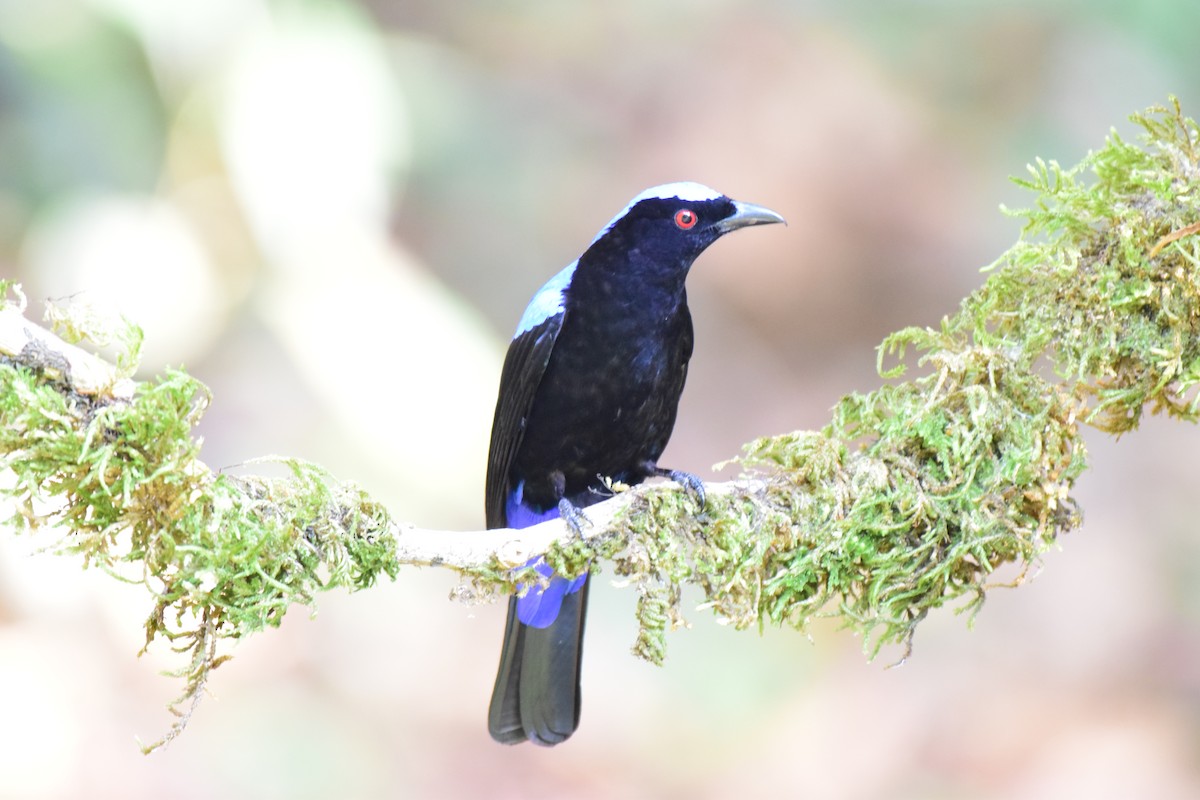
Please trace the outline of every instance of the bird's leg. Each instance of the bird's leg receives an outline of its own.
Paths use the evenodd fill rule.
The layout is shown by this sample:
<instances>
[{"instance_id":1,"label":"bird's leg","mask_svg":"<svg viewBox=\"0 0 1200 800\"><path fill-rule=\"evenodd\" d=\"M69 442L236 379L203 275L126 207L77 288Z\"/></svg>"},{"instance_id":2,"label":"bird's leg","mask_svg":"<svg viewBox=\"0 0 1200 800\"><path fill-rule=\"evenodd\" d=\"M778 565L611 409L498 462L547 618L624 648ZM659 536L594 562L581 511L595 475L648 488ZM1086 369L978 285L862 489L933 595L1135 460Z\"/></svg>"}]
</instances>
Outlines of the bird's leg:
<instances>
[{"instance_id":1,"label":"bird's leg","mask_svg":"<svg viewBox=\"0 0 1200 800\"><path fill-rule=\"evenodd\" d=\"M582 510L565 497L565 477L561 471L555 471L551 476L555 493L558 498L558 504L559 514L572 532L577 536L582 536L582 530L585 525L590 527L591 523Z\"/></svg>"},{"instance_id":2,"label":"bird's leg","mask_svg":"<svg viewBox=\"0 0 1200 800\"><path fill-rule=\"evenodd\" d=\"M681 486L697 503L700 509L704 509L706 497L703 482L696 475L684 471L667 469L660 467L653 461L645 461L642 465L643 472L648 476L668 478Z\"/></svg>"}]
</instances>

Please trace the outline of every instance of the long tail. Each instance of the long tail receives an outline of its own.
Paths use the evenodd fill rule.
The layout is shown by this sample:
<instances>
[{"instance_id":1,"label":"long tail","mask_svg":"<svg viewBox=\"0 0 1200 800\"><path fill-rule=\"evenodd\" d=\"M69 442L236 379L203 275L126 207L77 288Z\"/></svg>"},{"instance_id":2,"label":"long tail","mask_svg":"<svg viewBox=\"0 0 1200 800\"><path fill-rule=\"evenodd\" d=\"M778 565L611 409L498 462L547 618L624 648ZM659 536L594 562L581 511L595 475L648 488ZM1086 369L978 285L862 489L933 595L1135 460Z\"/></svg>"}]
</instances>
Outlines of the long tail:
<instances>
[{"instance_id":1,"label":"long tail","mask_svg":"<svg viewBox=\"0 0 1200 800\"><path fill-rule=\"evenodd\" d=\"M586 581L580 590L565 595L556 619L547 627L537 628L526 625L517 618L517 597L511 597L498 674L489 710L488 726L492 737L500 743L514 744L527 740L535 744L551 746L565 741L578 727L580 712L580 672L588 587Z\"/></svg>"}]
</instances>

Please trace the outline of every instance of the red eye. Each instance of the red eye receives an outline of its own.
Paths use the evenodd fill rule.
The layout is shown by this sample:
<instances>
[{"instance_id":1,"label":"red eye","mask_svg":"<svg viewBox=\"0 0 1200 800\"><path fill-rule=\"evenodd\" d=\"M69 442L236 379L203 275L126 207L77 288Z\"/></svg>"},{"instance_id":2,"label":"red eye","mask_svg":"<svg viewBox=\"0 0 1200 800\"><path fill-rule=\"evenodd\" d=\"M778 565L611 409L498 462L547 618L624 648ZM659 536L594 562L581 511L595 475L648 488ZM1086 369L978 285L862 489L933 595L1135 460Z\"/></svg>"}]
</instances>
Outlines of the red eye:
<instances>
[{"instance_id":1,"label":"red eye","mask_svg":"<svg viewBox=\"0 0 1200 800\"><path fill-rule=\"evenodd\" d=\"M694 227L698 220L697 214L690 209L685 208L677 211L674 216L674 221L678 228L684 230L688 230Z\"/></svg>"}]
</instances>

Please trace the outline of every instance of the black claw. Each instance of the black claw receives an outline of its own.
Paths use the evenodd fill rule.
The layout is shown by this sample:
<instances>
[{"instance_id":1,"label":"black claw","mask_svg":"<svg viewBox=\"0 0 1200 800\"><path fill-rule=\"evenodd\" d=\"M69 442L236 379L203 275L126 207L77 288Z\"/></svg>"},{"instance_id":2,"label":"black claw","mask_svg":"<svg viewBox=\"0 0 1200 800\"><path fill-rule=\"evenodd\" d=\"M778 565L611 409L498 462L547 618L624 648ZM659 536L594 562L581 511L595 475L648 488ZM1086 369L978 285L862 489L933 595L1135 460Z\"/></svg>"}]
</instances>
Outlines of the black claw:
<instances>
[{"instance_id":1,"label":"black claw","mask_svg":"<svg viewBox=\"0 0 1200 800\"><path fill-rule=\"evenodd\" d=\"M705 507L706 499L704 485L701 479L695 475L687 472L676 470L670 470L666 472L666 476L677 483L684 488L687 493L692 496L701 510Z\"/></svg>"},{"instance_id":2,"label":"black claw","mask_svg":"<svg viewBox=\"0 0 1200 800\"><path fill-rule=\"evenodd\" d=\"M649 476L664 477L673 480L683 488L696 502L700 511L705 508L706 496L702 480L695 475L684 471L661 468L656 463L648 461L642 464L645 473Z\"/></svg>"},{"instance_id":3,"label":"black claw","mask_svg":"<svg viewBox=\"0 0 1200 800\"><path fill-rule=\"evenodd\" d=\"M559 515L565 522L570 530L577 536L581 536L583 527L590 527L592 523L580 508L571 503L567 498L561 498L558 503Z\"/></svg>"}]
</instances>

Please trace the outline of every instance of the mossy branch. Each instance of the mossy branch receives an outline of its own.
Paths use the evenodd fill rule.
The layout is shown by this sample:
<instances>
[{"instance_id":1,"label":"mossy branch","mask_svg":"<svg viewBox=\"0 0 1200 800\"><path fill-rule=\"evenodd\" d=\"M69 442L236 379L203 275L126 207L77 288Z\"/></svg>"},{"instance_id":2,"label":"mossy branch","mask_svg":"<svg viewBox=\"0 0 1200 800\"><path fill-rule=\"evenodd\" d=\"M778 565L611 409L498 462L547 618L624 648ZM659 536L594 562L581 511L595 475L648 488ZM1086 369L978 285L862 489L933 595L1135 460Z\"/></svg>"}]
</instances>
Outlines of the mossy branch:
<instances>
[{"instance_id":1,"label":"mossy branch","mask_svg":"<svg viewBox=\"0 0 1200 800\"><path fill-rule=\"evenodd\" d=\"M1145 407L1193 422L1199 410L1191 389L1200 379L1200 135L1174 102L1133 117L1144 131L1138 145L1111 134L1105 146L1069 170L1039 160L1020 184L1035 194L1021 240L991 266L987 282L936 328L909 328L886 338L879 351L882 388L842 398L826 428L759 439L745 448L742 480L709 486L709 502L701 511L673 484L635 488L587 510L594 525L575 538L556 521L521 531L435 532L398 524L363 492L310 464L282 458L292 475L281 480L215 472L201 463L193 428L211 399L206 387L179 370L140 384L127 381L141 336L130 327L115 368L25 320L20 295L0 313L0 466L12 475L2 490L14 504L18 530L50 525L61 532L53 547L150 589L146 644L163 639L188 656L180 720L154 749L180 732L211 671L224 660L218 644L279 623L292 603L312 604L318 591L336 587L362 589L410 564L442 565L462 573L461 599L490 598L536 576L520 565L539 552L563 575L609 568L639 591L637 654L658 663L664 656L664 632L681 621L681 586L699 585L706 609L739 628L785 623L801 629L816 616L835 616L861 634L871 655L887 644L909 645L917 624L936 607L978 610L999 566L1014 563L1020 575L1080 519L1070 490L1086 465L1081 423L1118 435L1135 428ZM55 311L51 322L69 339L92 333L76 313ZM901 381L907 363L921 374Z\"/></svg>"}]
</instances>

